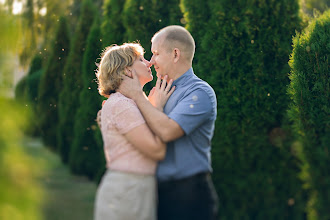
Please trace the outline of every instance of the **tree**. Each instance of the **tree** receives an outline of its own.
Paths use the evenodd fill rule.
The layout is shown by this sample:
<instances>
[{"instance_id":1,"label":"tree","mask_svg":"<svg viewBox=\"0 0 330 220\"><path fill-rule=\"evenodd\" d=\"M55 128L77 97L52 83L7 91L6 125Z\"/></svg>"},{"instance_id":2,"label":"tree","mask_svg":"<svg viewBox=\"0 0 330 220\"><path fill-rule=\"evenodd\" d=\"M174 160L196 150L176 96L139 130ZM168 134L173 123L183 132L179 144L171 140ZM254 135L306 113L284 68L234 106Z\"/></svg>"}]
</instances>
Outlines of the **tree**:
<instances>
[{"instance_id":1,"label":"tree","mask_svg":"<svg viewBox=\"0 0 330 220\"><path fill-rule=\"evenodd\" d=\"M24 132L28 135L35 136L39 136L39 130L37 122L37 117L36 110L38 102L38 85L40 81L41 76L43 72L43 56L37 53L31 61L30 67L27 75L22 78L15 89L15 96L17 101L23 106L25 106L27 116L29 121L28 126L25 127Z\"/></svg>"},{"instance_id":2,"label":"tree","mask_svg":"<svg viewBox=\"0 0 330 220\"><path fill-rule=\"evenodd\" d=\"M84 54L82 75L83 81L83 87L80 96L79 108L75 117L74 132L74 139L70 154L70 167L73 173L86 175L91 179L98 177L98 173L103 172L105 167L103 145L99 145L98 141L94 138L97 138L95 134L101 134L95 130L99 129L95 119L98 111L100 110L102 100L97 89L98 86L95 80L95 71L96 67L95 62L99 58L102 48L100 25L99 19L96 19L91 29L87 42L86 50ZM103 137L99 136L100 140Z\"/></svg>"},{"instance_id":3,"label":"tree","mask_svg":"<svg viewBox=\"0 0 330 220\"><path fill-rule=\"evenodd\" d=\"M188 0L181 0L180 8L183 13L184 17L185 28L189 31L194 38L196 46L195 51L195 56L193 61L193 65L195 73L202 79L207 80L209 67L208 65L205 70L203 68L203 62L207 62L208 56L208 51L203 51L202 48L203 39L207 30L207 24L210 20L211 15L208 1Z\"/></svg>"},{"instance_id":4,"label":"tree","mask_svg":"<svg viewBox=\"0 0 330 220\"><path fill-rule=\"evenodd\" d=\"M69 154L74 138L74 122L76 113L79 106L79 95L83 88L82 77L82 66L83 58L82 54L84 54L86 45L86 41L96 13L93 3L89 0L84 0L81 8L81 12L79 20L74 38L71 45L68 59L64 68L63 76L63 88L59 96L58 110L59 112L58 141L58 148L63 161L66 164L69 160Z\"/></svg>"},{"instance_id":5,"label":"tree","mask_svg":"<svg viewBox=\"0 0 330 220\"><path fill-rule=\"evenodd\" d=\"M117 44L119 45L127 41L126 32L126 30L123 24L123 20L122 15L124 4L125 2L121 0L105 0L103 7L104 12L103 14L104 18L102 23L101 30L103 38L102 39L103 43L103 47L109 46L113 44Z\"/></svg>"},{"instance_id":6,"label":"tree","mask_svg":"<svg viewBox=\"0 0 330 220\"><path fill-rule=\"evenodd\" d=\"M330 212L329 208L330 200L330 157L329 153L330 149L330 82L329 59L330 50L329 46L330 38L330 9L320 17L313 20L302 34L297 34L293 40L293 50L290 61L291 68L289 93L293 102L290 108L290 116L294 123L294 128L296 133L299 137L302 147L303 158L308 171L303 175L308 177L306 180L311 192L309 196L311 207L308 211L310 219L316 219L325 220L330 218Z\"/></svg>"},{"instance_id":7,"label":"tree","mask_svg":"<svg viewBox=\"0 0 330 220\"><path fill-rule=\"evenodd\" d=\"M42 139L45 145L55 150L57 146L57 129L59 117L58 108L59 94L61 90L63 81L62 77L65 64L68 56L70 44L70 40L67 21L65 17L61 17L58 22L58 26L53 43L53 47L43 74L40 81L39 88L39 92L38 96L39 102L37 110L38 114L38 122L40 129Z\"/></svg>"},{"instance_id":8,"label":"tree","mask_svg":"<svg viewBox=\"0 0 330 220\"><path fill-rule=\"evenodd\" d=\"M208 75L206 79L215 90L218 103L218 113L213 141L213 154L214 180L220 199L219 213L221 219L302 219L305 202L303 196L302 183L297 174L299 170L299 161L295 156L291 143L292 138L286 122L286 112L289 101L286 91L289 81L287 77L289 70L288 62L291 49L291 37L300 26L300 19L298 15L298 4L296 0L286 1L224 1L208 1L211 16L208 22L205 34L199 33L201 55L196 54L199 70Z\"/></svg>"}]
</instances>

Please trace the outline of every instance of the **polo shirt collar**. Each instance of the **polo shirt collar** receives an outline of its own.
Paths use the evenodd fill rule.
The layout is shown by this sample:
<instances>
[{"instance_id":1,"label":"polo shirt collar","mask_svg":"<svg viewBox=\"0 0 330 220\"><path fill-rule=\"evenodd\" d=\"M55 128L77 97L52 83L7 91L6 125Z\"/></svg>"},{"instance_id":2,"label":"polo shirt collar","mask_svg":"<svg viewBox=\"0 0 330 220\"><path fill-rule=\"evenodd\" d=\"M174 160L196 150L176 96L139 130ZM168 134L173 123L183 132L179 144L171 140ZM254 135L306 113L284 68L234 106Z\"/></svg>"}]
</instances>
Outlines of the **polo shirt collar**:
<instances>
[{"instance_id":1,"label":"polo shirt collar","mask_svg":"<svg viewBox=\"0 0 330 220\"><path fill-rule=\"evenodd\" d=\"M193 69L191 68L189 68L188 71L187 71L181 76L177 79L173 81L172 87L173 86L178 86L183 85L187 82L189 78L191 78L194 73L193 74Z\"/></svg>"}]
</instances>

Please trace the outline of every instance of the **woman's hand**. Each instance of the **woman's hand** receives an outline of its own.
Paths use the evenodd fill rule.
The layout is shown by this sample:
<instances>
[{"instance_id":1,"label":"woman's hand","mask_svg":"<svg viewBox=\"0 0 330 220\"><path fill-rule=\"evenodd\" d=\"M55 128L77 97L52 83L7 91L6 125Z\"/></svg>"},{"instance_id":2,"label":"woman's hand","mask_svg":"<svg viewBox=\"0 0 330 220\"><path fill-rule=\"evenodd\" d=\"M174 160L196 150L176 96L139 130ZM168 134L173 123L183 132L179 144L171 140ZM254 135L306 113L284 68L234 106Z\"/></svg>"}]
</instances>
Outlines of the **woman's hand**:
<instances>
[{"instance_id":1,"label":"woman's hand","mask_svg":"<svg viewBox=\"0 0 330 220\"><path fill-rule=\"evenodd\" d=\"M164 107L167 101L174 91L175 90L175 86L174 86L171 88L173 81L171 78L167 84L168 75L165 75L163 80L161 82L161 79L159 75L157 75L157 80L156 85L150 92L148 98L151 104L155 107L161 111L163 111L163 107Z\"/></svg>"}]
</instances>

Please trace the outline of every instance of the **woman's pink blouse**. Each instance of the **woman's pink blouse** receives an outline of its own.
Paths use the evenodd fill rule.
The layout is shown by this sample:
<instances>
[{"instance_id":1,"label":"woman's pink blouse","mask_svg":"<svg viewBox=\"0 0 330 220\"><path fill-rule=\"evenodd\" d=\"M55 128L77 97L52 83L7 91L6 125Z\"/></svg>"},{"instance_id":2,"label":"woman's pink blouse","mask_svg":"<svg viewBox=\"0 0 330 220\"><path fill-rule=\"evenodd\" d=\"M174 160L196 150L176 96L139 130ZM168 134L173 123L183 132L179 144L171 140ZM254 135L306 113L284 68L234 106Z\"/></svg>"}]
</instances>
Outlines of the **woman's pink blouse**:
<instances>
[{"instance_id":1,"label":"woman's pink blouse","mask_svg":"<svg viewBox=\"0 0 330 220\"><path fill-rule=\"evenodd\" d=\"M101 118L101 128L104 145L104 150L108 169L141 174L155 174L156 162L146 156L134 147L134 143L131 143L126 139L125 134L134 128L145 123L145 121L137 106L134 101L117 92L111 95L102 107Z\"/></svg>"}]
</instances>

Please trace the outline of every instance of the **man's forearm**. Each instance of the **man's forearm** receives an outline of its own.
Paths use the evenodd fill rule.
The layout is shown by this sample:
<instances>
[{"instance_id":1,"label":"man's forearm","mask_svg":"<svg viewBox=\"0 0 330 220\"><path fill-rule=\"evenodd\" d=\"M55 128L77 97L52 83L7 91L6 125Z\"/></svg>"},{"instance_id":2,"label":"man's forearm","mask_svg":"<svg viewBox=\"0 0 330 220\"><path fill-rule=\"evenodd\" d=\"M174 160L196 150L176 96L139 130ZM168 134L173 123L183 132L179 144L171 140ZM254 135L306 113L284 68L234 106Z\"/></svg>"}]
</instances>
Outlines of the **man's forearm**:
<instances>
[{"instance_id":1,"label":"man's forearm","mask_svg":"<svg viewBox=\"0 0 330 220\"><path fill-rule=\"evenodd\" d=\"M153 106L146 98L143 94L144 93L138 93L133 99L136 103L147 123L151 130L159 137L160 137L163 142L168 142L174 140L183 135L183 131L182 130L177 123L172 120L164 113Z\"/></svg>"}]
</instances>

